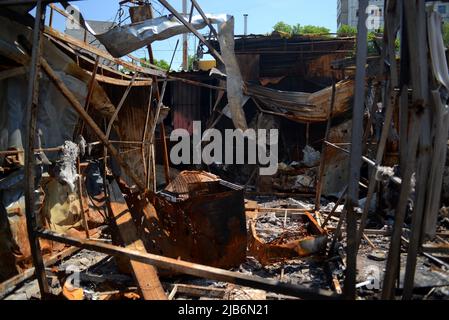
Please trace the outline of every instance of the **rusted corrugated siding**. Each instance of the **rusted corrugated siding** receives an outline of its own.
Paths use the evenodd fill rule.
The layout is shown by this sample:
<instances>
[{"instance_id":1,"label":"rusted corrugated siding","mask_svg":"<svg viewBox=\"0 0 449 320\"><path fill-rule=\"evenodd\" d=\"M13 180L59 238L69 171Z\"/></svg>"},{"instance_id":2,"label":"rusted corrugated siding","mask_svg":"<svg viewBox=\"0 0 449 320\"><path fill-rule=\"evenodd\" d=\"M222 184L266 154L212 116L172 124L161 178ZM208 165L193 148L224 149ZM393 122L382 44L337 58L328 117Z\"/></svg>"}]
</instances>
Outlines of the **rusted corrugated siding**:
<instances>
[{"instance_id":1,"label":"rusted corrugated siding","mask_svg":"<svg viewBox=\"0 0 449 320\"><path fill-rule=\"evenodd\" d=\"M180 82L171 82L172 96L172 105L173 125L174 129L186 129L191 135L193 132L193 121L197 121L201 120L201 88Z\"/></svg>"},{"instance_id":2,"label":"rusted corrugated siding","mask_svg":"<svg viewBox=\"0 0 449 320\"><path fill-rule=\"evenodd\" d=\"M131 90L118 116L119 132L119 138L124 141L141 141L142 139L145 124L150 88L148 87L134 87ZM144 170L144 165L140 145L119 145L118 146L122 152L132 149L137 149L134 151L123 153L123 157L130 167L133 168L136 174L144 179L145 175ZM114 105L118 105L127 87L122 87L110 85L105 85L107 93Z\"/></svg>"}]
</instances>

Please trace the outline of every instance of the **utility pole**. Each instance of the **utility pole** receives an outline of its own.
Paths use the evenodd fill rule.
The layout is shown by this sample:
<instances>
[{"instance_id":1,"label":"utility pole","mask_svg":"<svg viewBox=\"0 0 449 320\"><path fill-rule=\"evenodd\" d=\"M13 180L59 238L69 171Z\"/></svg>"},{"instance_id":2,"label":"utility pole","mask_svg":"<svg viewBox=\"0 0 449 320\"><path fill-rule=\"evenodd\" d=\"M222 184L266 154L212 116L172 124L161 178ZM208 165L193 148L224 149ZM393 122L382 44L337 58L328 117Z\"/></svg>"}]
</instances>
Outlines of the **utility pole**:
<instances>
[{"instance_id":1,"label":"utility pole","mask_svg":"<svg viewBox=\"0 0 449 320\"><path fill-rule=\"evenodd\" d=\"M184 33L183 36L183 50L182 69L184 70L188 70L188 44L187 33ZM188 20L186 16L187 14L187 0L182 0L182 10L184 17Z\"/></svg>"}]
</instances>

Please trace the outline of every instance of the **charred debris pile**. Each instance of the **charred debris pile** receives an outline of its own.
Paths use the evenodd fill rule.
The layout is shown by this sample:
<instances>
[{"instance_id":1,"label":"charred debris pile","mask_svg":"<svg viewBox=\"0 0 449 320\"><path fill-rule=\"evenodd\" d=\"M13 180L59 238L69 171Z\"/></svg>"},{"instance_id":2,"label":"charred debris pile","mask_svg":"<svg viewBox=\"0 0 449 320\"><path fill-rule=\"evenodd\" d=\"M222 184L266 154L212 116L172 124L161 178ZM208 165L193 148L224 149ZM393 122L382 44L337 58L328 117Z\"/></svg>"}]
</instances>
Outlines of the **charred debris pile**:
<instances>
[{"instance_id":1,"label":"charred debris pile","mask_svg":"<svg viewBox=\"0 0 449 320\"><path fill-rule=\"evenodd\" d=\"M140 299L150 300L183 299L448 299L449 293L449 169L447 157L449 72L439 14L424 1L386 0L385 29L373 39L377 53L367 55L367 26L360 21L356 39L329 36L234 35L234 17L227 15L206 15L196 1L191 1L193 15L186 18L164 0L158 0L171 14L167 16L155 16L149 3L126 2L133 23L118 23L99 30L97 23L85 19L90 13L78 12L63 1L18 1L0 6L0 299L42 299L55 298L75 300ZM169 138L181 130L189 137L208 129L223 135L227 129L276 130L278 142L275 174L261 175L265 163L249 162L250 151L239 165L223 161L177 162L170 156L177 142ZM192 70L176 72L155 66L151 44L189 31L199 39L198 57L209 53L215 62L194 61ZM62 15L77 27L64 33L52 27L54 15ZM211 140L194 141L189 144L187 159L199 147L207 147ZM148 51L149 61L143 62L131 54L141 47ZM367 0L360 0L359 12L366 12ZM261 147L270 150L271 138ZM229 151L224 140L218 149Z\"/></svg>"}]
</instances>

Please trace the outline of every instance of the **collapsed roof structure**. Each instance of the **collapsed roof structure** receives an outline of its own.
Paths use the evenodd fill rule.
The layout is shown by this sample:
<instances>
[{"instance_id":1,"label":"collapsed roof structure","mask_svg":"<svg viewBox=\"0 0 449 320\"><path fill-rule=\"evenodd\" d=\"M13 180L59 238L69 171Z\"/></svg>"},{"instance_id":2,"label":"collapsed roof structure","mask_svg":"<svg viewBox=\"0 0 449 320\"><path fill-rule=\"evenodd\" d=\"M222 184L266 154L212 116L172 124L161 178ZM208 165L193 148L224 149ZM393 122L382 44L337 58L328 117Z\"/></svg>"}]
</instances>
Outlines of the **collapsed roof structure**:
<instances>
[{"instance_id":1,"label":"collapsed roof structure","mask_svg":"<svg viewBox=\"0 0 449 320\"><path fill-rule=\"evenodd\" d=\"M25 288L39 288L35 295L43 299L59 294L68 299L129 298L129 292L145 300L172 299L176 296L228 298L239 289L251 298L314 299L397 298L411 299L422 288L426 297L449 285L445 198L445 175L448 130L447 96L449 74L439 15L422 1L388 0L383 33L373 40L378 51L367 57L367 28L361 15L357 38L326 35L302 35L285 38L278 34L266 36L235 36L233 16L205 14L196 1L191 0L191 13L187 16L177 12L166 0L157 0L172 14L155 18L149 1L128 1L132 24L112 24L110 31L96 33L80 12L67 13L68 1L20 1L0 1L0 231L0 298L30 298ZM257 175L259 164L231 165L221 163L174 166L169 156L172 145L166 134L181 128L193 135L195 121L200 119L204 129L278 129L281 143L278 171L274 176ZM151 43L188 32L200 39L200 49L214 56L217 68L176 72L155 66ZM100 281L84 270L82 282L94 284L98 291L73 286L64 270L92 256L90 267L97 267L100 272L113 264L114 274ZM98 40L106 51L51 27L54 13L62 14ZM170 279L184 275L237 285L230 292L208 285L174 283ZM149 62L143 62L131 54L142 46L148 48ZM56 265L53 277L48 277L47 266ZM360 0L360 12L366 12L367 0ZM381 216L380 228L367 229ZM416 268L425 261L431 262L433 268ZM112 287L116 290L103 295L100 289ZM45 25L46 9L50 9L49 25ZM384 280L379 288L371 286L377 280ZM198 31L208 27L209 38ZM394 45L400 39L399 57ZM372 269L383 270L373 277ZM28 13L35 7L35 18Z\"/></svg>"}]
</instances>

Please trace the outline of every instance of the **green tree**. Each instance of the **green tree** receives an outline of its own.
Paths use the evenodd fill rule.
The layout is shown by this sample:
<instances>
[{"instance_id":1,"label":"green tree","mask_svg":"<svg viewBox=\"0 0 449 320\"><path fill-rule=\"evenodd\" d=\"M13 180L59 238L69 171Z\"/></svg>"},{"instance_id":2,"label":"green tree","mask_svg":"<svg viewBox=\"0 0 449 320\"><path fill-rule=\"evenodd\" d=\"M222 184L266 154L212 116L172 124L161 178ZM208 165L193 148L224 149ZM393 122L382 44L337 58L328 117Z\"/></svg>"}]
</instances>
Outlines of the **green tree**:
<instances>
[{"instance_id":1,"label":"green tree","mask_svg":"<svg viewBox=\"0 0 449 320\"><path fill-rule=\"evenodd\" d=\"M330 30L327 28L319 26L309 25L302 26L299 24L293 25L289 25L284 22L281 21L276 24L273 28L273 30L282 34L291 35L326 35L330 33Z\"/></svg>"},{"instance_id":2,"label":"green tree","mask_svg":"<svg viewBox=\"0 0 449 320\"><path fill-rule=\"evenodd\" d=\"M307 34L322 35L326 35L330 33L330 31L329 29L324 27L311 25L299 26L299 24L294 27L294 34Z\"/></svg>"},{"instance_id":3,"label":"green tree","mask_svg":"<svg viewBox=\"0 0 449 320\"><path fill-rule=\"evenodd\" d=\"M279 22L274 25L273 30L277 32L286 34L291 35L292 33L292 27L284 22L282 21Z\"/></svg>"},{"instance_id":4,"label":"green tree","mask_svg":"<svg viewBox=\"0 0 449 320\"><path fill-rule=\"evenodd\" d=\"M357 34L357 30L355 27L347 25L341 25L337 32L338 37L352 37L356 35Z\"/></svg>"},{"instance_id":5,"label":"green tree","mask_svg":"<svg viewBox=\"0 0 449 320\"><path fill-rule=\"evenodd\" d=\"M298 35L302 33L301 30L302 30L302 26L299 24L295 24L297 25L293 25L292 28L292 34Z\"/></svg>"},{"instance_id":6,"label":"green tree","mask_svg":"<svg viewBox=\"0 0 449 320\"><path fill-rule=\"evenodd\" d=\"M194 70L194 62L195 64L198 60L196 56L194 55L189 55L188 58L188 70L190 71Z\"/></svg>"},{"instance_id":7,"label":"green tree","mask_svg":"<svg viewBox=\"0 0 449 320\"><path fill-rule=\"evenodd\" d=\"M160 60L154 59L154 63L153 64L159 67L164 70L168 71L170 67L170 66L167 61L166 61L162 59ZM141 66L146 67L144 66L149 66L149 60L146 58L142 58L140 64L141 62Z\"/></svg>"}]
</instances>

